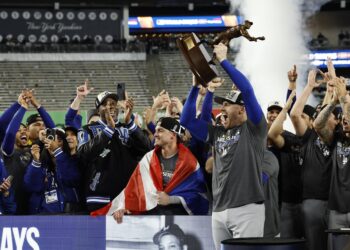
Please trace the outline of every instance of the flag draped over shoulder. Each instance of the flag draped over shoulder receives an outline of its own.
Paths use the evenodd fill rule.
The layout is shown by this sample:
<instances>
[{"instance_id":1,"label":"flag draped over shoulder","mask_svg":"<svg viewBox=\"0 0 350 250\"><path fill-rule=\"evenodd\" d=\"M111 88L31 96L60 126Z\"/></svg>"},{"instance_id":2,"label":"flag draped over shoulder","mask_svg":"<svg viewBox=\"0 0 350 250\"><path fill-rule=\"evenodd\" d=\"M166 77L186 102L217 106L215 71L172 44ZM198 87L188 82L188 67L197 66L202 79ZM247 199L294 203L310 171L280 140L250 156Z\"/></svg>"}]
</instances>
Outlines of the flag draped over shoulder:
<instances>
[{"instance_id":1,"label":"flag draped over shoulder","mask_svg":"<svg viewBox=\"0 0 350 250\"><path fill-rule=\"evenodd\" d=\"M178 196L184 208L189 214L204 215L208 213L209 204L206 195L206 187L203 175L197 161L188 148L181 144L178 144L178 158L172 178L164 190L163 186L162 169L157 154L160 150L159 146L146 154L139 163L132 175L126 187L114 200L104 207L91 213L91 215L111 215L116 211L122 209L128 210L132 213L140 214L145 211L151 210L157 206L157 191L163 191L172 196Z\"/></svg>"}]
</instances>

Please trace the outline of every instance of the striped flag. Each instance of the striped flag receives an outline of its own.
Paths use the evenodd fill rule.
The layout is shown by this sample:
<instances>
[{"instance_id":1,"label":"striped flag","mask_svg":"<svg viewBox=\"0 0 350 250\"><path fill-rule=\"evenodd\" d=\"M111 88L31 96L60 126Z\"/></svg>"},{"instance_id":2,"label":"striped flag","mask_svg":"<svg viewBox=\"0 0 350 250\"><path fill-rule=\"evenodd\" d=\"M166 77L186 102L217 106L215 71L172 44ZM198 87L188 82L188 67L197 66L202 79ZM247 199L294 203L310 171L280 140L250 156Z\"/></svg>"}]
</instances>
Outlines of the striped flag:
<instances>
[{"instance_id":1,"label":"striped flag","mask_svg":"<svg viewBox=\"0 0 350 250\"><path fill-rule=\"evenodd\" d=\"M133 173L126 187L114 200L104 207L91 213L92 216L101 215L111 215L116 211L122 209L128 210L134 214L139 214L145 211L151 210L157 206L157 191L163 191L171 196L178 196L184 209L190 214L200 215L204 215L208 214L209 204L206 195L206 187L203 175L196 159L192 154L189 149L182 144L178 144L178 158L173 175L167 186L163 189L162 169L157 154L161 149L157 147L153 150L147 153L142 159Z\"/></svg>"}]
</instances>

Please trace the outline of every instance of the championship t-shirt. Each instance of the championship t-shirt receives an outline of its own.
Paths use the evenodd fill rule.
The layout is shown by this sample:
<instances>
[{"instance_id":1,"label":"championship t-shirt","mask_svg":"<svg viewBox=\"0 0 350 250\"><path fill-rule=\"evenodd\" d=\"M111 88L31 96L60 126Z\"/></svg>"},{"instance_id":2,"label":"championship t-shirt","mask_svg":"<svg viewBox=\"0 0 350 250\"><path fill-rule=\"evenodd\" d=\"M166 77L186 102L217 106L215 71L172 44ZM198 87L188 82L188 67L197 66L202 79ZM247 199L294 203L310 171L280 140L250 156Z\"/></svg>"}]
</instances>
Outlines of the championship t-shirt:
<instances>
[{"instance_id":1,"label":"championship t-shirt","mask_svg":"<svg viewBox=\"0 0 350 250\"><path fill-rule=\"evenodd\" d=\"M249 120L238 126L227 130L223 127L216 127L209 124L208 127L209 136L207 141L214 147L214 161L212 185L213 189L213 211L216 212L224 211L225 209L237 207L252 203L259 203L264 201L264 197L261 178L262 174L262 167L264 156L264 151L266 148L267 126L266 120L263 117L257 126Z\"/></svg>"}]
</instances>

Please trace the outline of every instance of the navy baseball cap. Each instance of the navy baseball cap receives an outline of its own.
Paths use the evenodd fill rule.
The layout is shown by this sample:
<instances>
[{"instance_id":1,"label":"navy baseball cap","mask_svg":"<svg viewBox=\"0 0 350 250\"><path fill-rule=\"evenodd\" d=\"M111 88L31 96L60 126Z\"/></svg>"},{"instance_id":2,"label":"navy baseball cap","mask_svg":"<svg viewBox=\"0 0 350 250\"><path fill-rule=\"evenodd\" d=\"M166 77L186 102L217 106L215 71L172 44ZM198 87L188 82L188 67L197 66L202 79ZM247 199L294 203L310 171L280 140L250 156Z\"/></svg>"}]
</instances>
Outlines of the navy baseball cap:
<instances>
[{"instance_id":1,"label":"navy baseball cap","mask_svg":"<svg viewBox=\"0 0 350 250\"><path fill-rule=\"evenodd\" d=\"M307 104L304 106L303 113L307 114L310 118L314 118L314 117L316 110L315 108L310 105Z\"/></svg>"},{"instance_id":2,"label":"navy baseball cap","mask_svg":"<svg viewBox=\"0 0 350 250\"><path fill-rule=\"evenodd\" d=\"M179 122L174 118L170 117L162 117L158 120L157 125L158 125L166 129L175 133L179 136L181 137L185 132L185 128L181 126Z\"/></svg>"},{"instance_id":3,"label":"navy baseball cap","mask_svg":"<svg viewBox=\"0 0 350 250\"><path fill-rule=\"evenodd\" d=\"M26 121L27 126L29 126L29 125L38 121L42 121L42 116L41 118L40 114L36 113L37 114L33 114L29 116L28 117Z\"/></svg>"}]
</instances>

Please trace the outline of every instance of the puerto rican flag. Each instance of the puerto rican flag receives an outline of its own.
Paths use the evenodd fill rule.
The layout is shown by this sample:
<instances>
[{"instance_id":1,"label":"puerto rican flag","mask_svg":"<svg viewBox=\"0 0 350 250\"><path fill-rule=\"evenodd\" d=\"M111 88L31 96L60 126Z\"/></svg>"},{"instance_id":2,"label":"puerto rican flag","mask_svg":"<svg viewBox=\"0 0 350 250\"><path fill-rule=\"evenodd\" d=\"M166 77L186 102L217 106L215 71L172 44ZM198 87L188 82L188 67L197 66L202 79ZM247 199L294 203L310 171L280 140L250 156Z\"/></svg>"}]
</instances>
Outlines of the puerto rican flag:
<instances>
[{"instance_id":1,"label":"puerto rican flag","mask_svg":"<svg viewBox=\"0 0 350 250\"><path fill-rule=\"evenodd\" d=\"M157 154L160 150L159 146L146 154L139 163L132 175L126 187L114 200L104 207L91 213L92 216L103 215L111 215L116 211L122 209L128 210L134 214L142 214L142 212L150 210L157 206L157 191L163 191L172 196L178 196L185 210L191 215L208 215L209 203L206 196L207 189L202 172L196 159L192 154L189 149L182 144L178 144L178 158L173 176L167 186L163 189L162 169Z\"/></svg>"}]
</instances>

